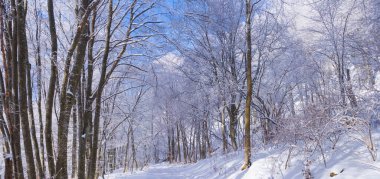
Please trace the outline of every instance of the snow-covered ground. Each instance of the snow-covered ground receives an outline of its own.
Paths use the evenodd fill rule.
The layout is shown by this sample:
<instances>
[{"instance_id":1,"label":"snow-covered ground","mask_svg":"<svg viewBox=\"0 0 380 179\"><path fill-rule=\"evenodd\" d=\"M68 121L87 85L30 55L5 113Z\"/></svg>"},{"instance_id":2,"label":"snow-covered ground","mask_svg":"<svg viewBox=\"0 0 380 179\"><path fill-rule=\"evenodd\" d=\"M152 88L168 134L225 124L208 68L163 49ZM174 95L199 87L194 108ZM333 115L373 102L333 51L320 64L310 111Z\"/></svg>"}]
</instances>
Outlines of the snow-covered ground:
<instances>
[{"instance_id":1,"label":"snow-covered ground","mask_svg":"<svg viewBox=\"0 0 380 179\"><path fill-rule=\"evenodd\" d=\"M226 155L216 154L208 159L202 160L192 164L173 164L163 163L151 166L142 171L131 173L121 173L116 172L105 177L108 179L158 179L197 178L201 179L224 178L261 179L281 178L292 179L303 179L302 175L304 156L300 153L292 155L289 168L285 170L285 164L288 154L288 150L272 149L265 151L253 151L252 161L252 165L248 171L240 171L243 157L243 152L238 152L230 153ZM367 149L359 142L351 140L342 140L338 145L337 149L333 150L326 147L325 156L326 156L327 166L324 166L322 158L318 159L314 159L310 167L313 177L317 179L322 178L351 179L380 179L380 161L373 162ZM374 141L377 142L380 138L380 132L374 133ZM333 177L329 176L332 172L338 175ZM376 143L377 148L380 146Z\"/></svg>"}]
</instances>

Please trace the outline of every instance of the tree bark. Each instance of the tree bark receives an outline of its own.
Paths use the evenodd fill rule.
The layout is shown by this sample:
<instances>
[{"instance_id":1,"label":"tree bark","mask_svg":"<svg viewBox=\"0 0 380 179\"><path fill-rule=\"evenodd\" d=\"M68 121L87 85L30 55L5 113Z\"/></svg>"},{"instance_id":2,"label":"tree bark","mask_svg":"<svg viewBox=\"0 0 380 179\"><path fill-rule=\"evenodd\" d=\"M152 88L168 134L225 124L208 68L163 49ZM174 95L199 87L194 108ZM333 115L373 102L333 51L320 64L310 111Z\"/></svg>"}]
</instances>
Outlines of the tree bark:
<instances>
[{"instance_id":1,"label":"tree bark","mask_svg":"<svg viewBox=\"0 0 380 179\"><path fill-rule=\"evenodd\" d=\"M170 164L172 161L172 156L171 147L171 143L170 130L168 127L167 132L167 140L168 138L167 143L168 148L167 157Z\"/></svg>"},{"instance_id":2,"label":"tree bark","mask_svg":"<svg viewBox=\"0 0 380 179\"><path fill-rule=\"evenodd\" d=\"M238 110L235 104L231 104L229 108L227 108L230 120L229 126L230 132L229 136L230 136L231 141L233 150L236 151L238 148L236 140L237 126L238 122L237 120ZM234 102L236 97L233 97L236 95L233 95L232 100L230 100Z\"/></svg>"},{"instance_id":3,"label":"tree bark","mask_svg":"<svg viewBox=\"0 0 380 179\"><path fill-rule=\"evenodd\" d=\"M178 158L177 162L181 162L181 154L180 150L181 152L180 147L180 135L179 128L179 124L178 122L176 126L177 136L177 153L178 157L177 160Z\"/></svg>"},{"instance_id":4,"label":"tree bark","mask_svg":"<svg viewBox=\"0 0 380 179\"><path fill-rule=\"evenodd\" d=\"M2 76L2 72L0 69L0 88L1 86L0 93L1 91L0 100L0 129L1 133L4 137L3 147L4 167L4 179L11 179L13 174L12 167L12 160L10 156L9 156L11 153L11 148L10 144L9 131L7 127L6 122L3 115L3 111L5 95L3 75ZM3 54L3 59L5 60L4 56L5 56L3 43L1 43L1 46Z\"/></svg>"},{"instance_id":5,"label":"tree bark","mask_svg":"<svg viewBox=\"0 0 380 179\"><path fill-rule=\"evenodd\" d=\"M131 144L132 160L132 172L133 170L133 166L135 165L136 170L138 167L138 165L136 157L136 149L134 141L134 131L132 126L131 128Z\"/></svg>"},{"instance_id":6,"label":"tree bark","mask_svg":"<svg viewBox=\"0 0 380 179\"><path fill-rule=\"evenodd\" d=\"M108 62L108 57L110 49L111 31L112 20L113 14L113 1L109 0L108 7L108 13L106 29L106 35L105 44L104 55L102 61L102 66L99 84L98 85L98 89L96 95L95 111L93 136L92 145L90 155L91 153L90 162L90 167L88 171L88 178L94 178L96 168L98 148L99 125L100 122L101 98L104 87L106 83L106 73ZM132 132L133 134L133 129ZM132 145L133 147L133 142Z\"/></svg>"},{"instance_id":7,"label":"tree bark","mask_svg":"<svg viewBox=\"0 0 380 179\"><path fill-rule=\"evenodd\" d=\"M18 36L17 30L18 26L16 0L11 0L12 18L12 26L10 32L12 32L11 38L10 43L11 41L12 70L12 74L11 78L12 82L13 98L12 102L13 102L12 108L13 114L13 119L12 123L13 127L12 138L15 155L15 161L14 165L16 174L18 179L24 179L21 151L20 136L20 125L19 102L18 98L19 93L18 88L18 64L17 59L18 55L17 50L18 45L17 40L18 42L17 34Z\"/></svg>"},{"instance_id":8,"label":"tree bark","mask_svg":"<svg viewBox=\"0 0 380 179\"><path fill-rule=\"evenodd\" d=\"M170 132L171 130L171 147L170 145L171 149L171 152L172 162L175 162L176 160L176 156L177 158L175 148L175 137L174 128L172 125Z\"/></svg>"},{"instance_id":9,"label":"tree bark","mask_svg":"<svg viewBox=\"0 0 380 179\"><path fill-rule=\"evenodd\" d=\"M127 172L129 168L129 164L128 155L130 140L131 126L129 126L127 134L127 143L125 147L125 152L124 167L124 171L122 172Z\"/></svg>"},{"instance_id":10,"label":"tree bark","mask_svg":"<svg viewBox=\"0 0 380 179\"><path fill-rule=\"evenodd\" d=\"M21 124L22 128L23 137L25 154L27 166L27 170L28 178L36 178L34 158L33 153L33 149L30 137L30 129L28 116L27 95L27 86L26 88L27 82L26 77L28 62L28 47L25 27L26 23L25 19L26 15L26 2L23 0L18 0L17 3L17 33L18 51L19 77L18 81L19 85L19 95Z\"/></svg>"},{"instance_id":11,"label":"tree bark","mask_svg":"<svg viewBox=\"0 0 380 179\"><path fill-rule=\"evenodd\" d=\"M90 28L89 28L91 36L88 42L88 50L87 73L87 79L84 84L85 84L85 91L82 95L83 99L86 99L81 102L84 103L84 110L83 115L79 119L79 123L80 125L78 133L80 134L79 140L78 153L78 178L85 178L86 174L86 151L90 151L91 147L91 139L90 135L92 128L92 104L94 100L91 99L93 76L93 61L94 63L93 54L93 50L95 35L95 25L97 13L96 8L94 8L92 15ZM83 79L85 79L85 75L83 73ZM86 150L86 145L88 146L88 150Z\"/></svg>"},{"instance_id":12,"label":"tree bark","mask_svg":"<svg viewBox=\"0 0 380 179\"><path fill-rule=\"evenodd\" d=\"M341 97L341 104L344 106L348 105L347 104L346 100L346 96L344 84L345 83L344 80L344 70L341 68L343 68L343 64L340 63L340 59L338 57L338 78L339 86Z\"/></svg>"},{"instance_id":13,"label":"tree bark","mask_svg":"<svg viewBox=\"0 0 380 179\"><path fill-rule=\"evenodd\" d=\"M347 94L350 101L351 106L354 108L358 107L357 106L357 102L355 94L353 90L351 81L350 70L348 69L346 69L347 81Z\"/></svg>"},{"instance_id":14,"label":"tree bark","mask_svg":"<svg viewBox=\"0 0 380 179\"><path fill-rule=\"evenodd\" d=\"M180 125L180 129L182 137L182 147L184 162L187 163L188 161L188 148L187 144L186 133L185 129L181 123Z\"/></svg>"},{"instance_id":15,"label":"tree bark","mask_svg":"<svg viewBox=\"0 0 380 179\"><path fill-rule=\"evenodd\" d=\"M243 171L251 166L251 144L250 139L251 141L250 134L250 117L251 109L250 109L252 98L252 78L251 74L252 51L251 30L251 17L252 13L251 4L251 0L247 0L245 1L246 9L246 38L247 52L246 69L247 91L246 101L245 108L245 117L244 130L245 134L244 139L244 163L242 169Z\"/></svg>"},{"instance_id":16,"label":"tree bark","mask_svg":"<svg viewBox=\"0 0 380 179\"><path fill-rule=\"evenodd\" d=\"M36 32L35 36L36 40L36 54L35 54L37 78L37 100L38 120L39 124L40 142L39 144L40 154L41 167L45 172L44 157L44 130L42 116L42 104L41 106L42 100L42 75L41 54L41 37L40 33L41 25L41 19L37 9L37 1L35 0L35 8L36 28ZM45 173L42 174L45 175Z\"/></svg>"},{"instance_id":17,"label":"tree bark","mask_svg":"<svg viewBox=\"0 0 380 179\"><path fill-rule=\"evenodd\" d=\"M68 178L67 167L67 153L68 131L69 122L71 110L74 103L74 97L73 92L76 92L79 83L84 62L86 47L88 39L87 32L88 17L92 11L100 1L98 0L94 1L90 8L87 0L81 0L81 9L85 10L84 14L77 16L81 19L77 26L77 30L71 44L66 57L65 64L64 75L61 92L60 101L60 109L58 121L58 147L56 169L55 167L57 178ZM72 68L69 73L70 67L71 59L76 48L77 48L76 57L75 61Z\"/></svg>"},{"instance_id":18,"label":"tree bark","mask_svg":"<svg viewBox=\"0 0 380 179\"><path fill-rule=\"evenodd\" d=\"M85 173L86 167L85 169L86 164L85 159L86 161L85 155L85 151L86 151L85 147L86 143L85 138L87 137L83 136L87 133L83 132L83 131L85 123L84 112L84 103L83 105L84 97L84 93L81 87L78 89L77 96L78 124L78 151L77 149L78 154L77 168L77 178L85 178ZM82 82L85 77L83 75L82 77ZM79 85L82 86L81 84Z\"/></svg>"},{"instance_id":19,"label":"tree bark","mask_svg":"<svg viewBox=\"0 0 380 179\"><path fill-rule=\"evenodd\" d=\"M48 11L49 23L49 27L51 42L51 72L50 76L48 92L45 107L46 105L45 126L45 141L47 157L48 168L50 177L53 177L55 173L55 165L54 158L53 141L54 141L52 133L52 117L54 98L58 72L57 69L57 47L58 49L57 41L57 37L55 21L53 0L47 0Z\"/></svg>"},{"instance_id":20,"label":"tree bark","mask_svg":"<svg viewBox=\"0 0 380 179\"><path fill-rule=\"evenodd\" d=\"M226 153L228 149L227 139L226 134L226 130L225 117L225 113L224 106L220 113L221 122L222 128L221 126L222 134L222 141L223 153Z\"/></svg>"},{"instance_id":21,"label":"tree bark","mask_svg":"<svg viewBox=\"0 0 380 179\"><path fill-rule=\"evenodd\" d=\"M77 160L77 142L77 107L73 107L72 113L73 123L73 127L72 144L72 172L71 177L74 178L75 178L76 174Z\"/></svg>"},{"instance_id":22,"label":"tree bark","mask_svg":"<svg viewBox=\"0 0 380 179\"><path fill-rule=\"evenodd\" d=\"M10 70L10 66L8 63L9 59L9 51L10 49L6 47L8 45L5 39L8 39L7 32L3 33L6 31L6 27L4 21L7 20L7 16L0 15L0 43L2 55L4 72L5 76L5 82L4 80L2 71L0 69L0 84L1 86L0 105L1 131L6 140L4 142L3 152L4 156L4 179L11 179L14 173L13 170L13 164L12 159L10 155L14 156L14 152L12 150L12 142L9 129L4 118L3 113L5 110L5 115L8 120L8 125L11 118L9 106L10 91L9 93L11 85L9 77ZM6 14L5 5L3 0L0 0L0 14ZM12 127L12 125L9 126Z\"/></svg>"},{"instance_id":23,"label":"tree bark","mask_svg":"<svg viewBox=\"0 0 380 179\"><path fill-rule=\"evenodd\" d=\"M32 143L34 147L34 151L36 166L38 170L38 173L40 178L44 178L44 171L42 166L41 157L39 152L40 152L39 144L36 135L35 123L34 120L35 120L34 115L32 97L32 86L31 73L30 75L31 67L29 63L28 68L26 74L27 72L27 82L28 94L27 98L28 104L28 108L30 120L31 135Z\"/></svg>"}]
</instances>

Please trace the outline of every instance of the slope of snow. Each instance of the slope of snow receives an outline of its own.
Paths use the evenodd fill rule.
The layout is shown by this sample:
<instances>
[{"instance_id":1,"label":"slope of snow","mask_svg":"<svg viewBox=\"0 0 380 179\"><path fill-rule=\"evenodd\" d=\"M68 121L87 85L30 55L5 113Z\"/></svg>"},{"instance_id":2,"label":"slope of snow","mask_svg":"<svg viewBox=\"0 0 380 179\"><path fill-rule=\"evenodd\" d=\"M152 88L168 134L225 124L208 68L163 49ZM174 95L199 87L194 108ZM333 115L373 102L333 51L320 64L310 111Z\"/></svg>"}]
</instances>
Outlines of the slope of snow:
<instances>
[{"instance_id":1,"label":"slope of snow","mask_svg":"<svg viewBox=\"0 0 380 179\"><path fill-rule=\"evenodd\" d=\"M202 160L192 164L172 164L164 163L150 166L150 167L143 171L139 171L134 173L115 173L107 176L104 178L111 179L122 179L126 178L137 179L148 179L152 178L156 179L185 178L225 178L229 176L239 169L242 164L241 157L243 156L241 152L237 152L224 155L219 155L211 157L207 159Z\"/></svg>"},{"instance_id":2,"label":"slope of snow","mask_svg":"<svg viewBox=\"0 0 380 179\"><path fill-rule=\"evenodd\" d=\"M210 179L215 178L228 178L233 179L237 178L248 179L266 179L277 178L296 179L303 178L302 174L304 167L303 162L304 156L297 154L292 155L289 168L285 170L285 164L288 154L288 150L272 149L268 151L257 151L253 150L252 165L248 171L240 171L243 157L243 153L239 151L225 155L217 154L207 159L202 160L192 164L172 164L164 163L151 166L143 171L139 171L134 173L114 173L105 177L108 179L122 179L126 178L137 179L165 179L188 178ZM380 163L379 159L374 162L371 158L369 153L366 148L360 142L349 140L339 142L337 150L326 149L325 153L326 159L326 167L324 166L322 158L314 159L310 167L313 177L317 179L321 178L352 179L376 179L380 178ZM376 143L380 138L380 131L373 135ZM337 173L336 177L330 177L331 172Z\"/></svg>"}]
</instances>

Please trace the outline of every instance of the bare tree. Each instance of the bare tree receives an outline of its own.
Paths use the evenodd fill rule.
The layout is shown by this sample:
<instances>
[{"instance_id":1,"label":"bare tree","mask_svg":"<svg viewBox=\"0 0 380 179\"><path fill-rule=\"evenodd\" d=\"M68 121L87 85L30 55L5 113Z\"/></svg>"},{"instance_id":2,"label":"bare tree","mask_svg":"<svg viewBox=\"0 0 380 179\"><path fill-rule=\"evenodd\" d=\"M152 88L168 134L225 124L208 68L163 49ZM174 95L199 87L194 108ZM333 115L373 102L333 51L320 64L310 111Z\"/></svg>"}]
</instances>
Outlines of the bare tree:
<instances>
[{"instance_id":1,"label":"bare tree","mask_svg":"<svg viewBox=\"0 0 380 179\"><path fill-rule=\"evenodd\" d=\"M56 86L58 72L57 67L57 51L58 47L57 42L57 36L55 20L54 11L54 5L52 0L48 0L48 5L49 27L51 42L51 72L50 77L47 97L45 107L46 107L45 122L45 141L47 157L48 168L50 176L55 176L55 166L54 155L53 144L52 123L52 119L53 105Z\"/></svg>"},{"instance_id":2,"label":"bare tree","mask_svg":"<svg viewBox=\"0 0 380 179\"><path fill-rule=\"evenodd\" d=\"M252 90L252 79L251 75L252 71L251 69L252 61L252 52L251 31L251 15L252 11L251 2L250 0L246 0L246 33L247 56L246 61L246 73L247 87L247 91L245 109L245 114L244 133L245 131L244 138L244 163L242 169L243 171L251 166L251 140L250 136L251 130L250 131L251 121L251 112Z\"/></svg>"}]
</instances>

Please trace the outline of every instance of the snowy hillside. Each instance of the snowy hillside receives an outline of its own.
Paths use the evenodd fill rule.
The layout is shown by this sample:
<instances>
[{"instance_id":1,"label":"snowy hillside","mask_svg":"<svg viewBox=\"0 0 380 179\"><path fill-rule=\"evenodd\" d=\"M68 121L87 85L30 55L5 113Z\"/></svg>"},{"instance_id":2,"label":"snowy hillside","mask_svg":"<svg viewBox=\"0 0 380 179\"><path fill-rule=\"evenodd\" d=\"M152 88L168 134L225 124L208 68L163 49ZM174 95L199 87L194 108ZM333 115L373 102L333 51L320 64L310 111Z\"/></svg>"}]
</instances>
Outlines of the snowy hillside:
<instances>
[{"instance_id":1,"label":"snowy hillside","mask_svg":"<svg viewBox=\"0 0 380 179\"><path fill-rule=\"evenodd\" d=\"M292 179L303 178L303 156L301 152L292 154L289 168L285 170L285 165L289 150L272 149L267 151L253 151L252 161L252 165L249 170L242 172L240 169L243 160L243 152L236 152L225 155L215 154L211 157L207 159L201 160L193 164L172 164L164 163L153 165L141 171L130 173L124 173L117 171L113 174L105 176L106 179L164 179L187 178L197 178L201 179L205 178L209 179L216 178L228 178L233 179L237 178L248 179L258 179L279 178ZM341 142L336 145L338 149L334 150L326 148L326 168L324 166L322 158L314 158L311 166L312 177L317 178L356 179L378 179L380 176L380 161L373 162L367 149L357 141L351 141L349 142ZM379 141L380 137L380 132L376 132L374 136L375 141Z\"/></svg>"}]
</instances>

